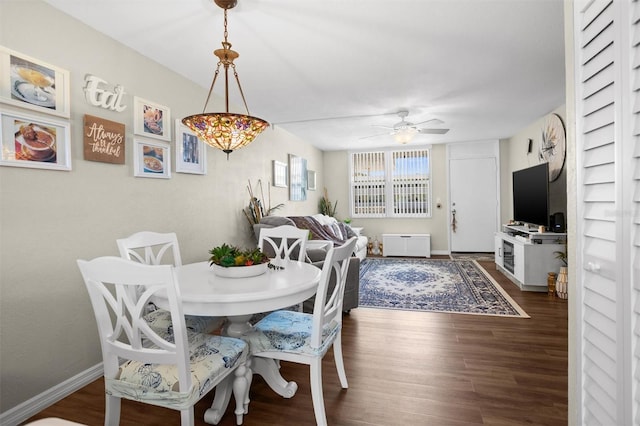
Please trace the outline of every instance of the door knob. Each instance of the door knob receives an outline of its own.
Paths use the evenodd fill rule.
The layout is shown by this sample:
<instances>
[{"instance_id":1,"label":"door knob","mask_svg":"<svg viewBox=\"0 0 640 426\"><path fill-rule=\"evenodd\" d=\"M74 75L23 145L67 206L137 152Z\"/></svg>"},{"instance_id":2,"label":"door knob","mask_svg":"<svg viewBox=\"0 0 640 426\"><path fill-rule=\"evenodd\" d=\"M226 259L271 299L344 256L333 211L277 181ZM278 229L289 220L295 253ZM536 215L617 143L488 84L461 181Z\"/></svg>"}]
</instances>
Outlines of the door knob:
<instances>
[{"instance_id":1,"label":"door knob","mask_svg":"<svg viewBox=\"0 0 640 426\"><path fill-rule=\"evenodd\" d=\"M595 273L601 272L600 271L601 268L599 264L592 262L588 262L587 265L587 270L588 270Z\"/></svg>"}]
</instances>

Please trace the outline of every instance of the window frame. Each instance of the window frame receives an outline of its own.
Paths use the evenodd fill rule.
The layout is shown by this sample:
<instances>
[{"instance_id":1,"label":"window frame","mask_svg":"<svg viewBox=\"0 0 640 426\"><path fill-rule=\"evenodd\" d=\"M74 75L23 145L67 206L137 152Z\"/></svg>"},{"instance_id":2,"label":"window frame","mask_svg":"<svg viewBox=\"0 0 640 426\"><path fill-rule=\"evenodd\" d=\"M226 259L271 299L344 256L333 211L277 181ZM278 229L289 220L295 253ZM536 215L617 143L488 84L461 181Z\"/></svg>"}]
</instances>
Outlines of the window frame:
<instances>
[{"instance_id":1,"label":"window frame","mask_svg":"<svg viewBox=\"0 0 640 426\"><path fill-rule=\"evenodd\" d=\"M433 213L432 204L432 180L431 145L400 149L393 147L374 149L352 150L348 151L349 161L349 204L350 216L354 218L393 218L402 219L431 218ZM394 181L392 172L393 168L394 155L410 152L412 153L426 151L428 174L426 180L420 181L427 186L425 212L423 213L396 213L396 208L394 200L394 186L398 181ZM384 187L383 200L384 198L384 213L357 213L356 202L355 203L357 181L354 178L354 156L366 154L383 154L383 163L384 179L381 181ZM373 182L370 186L375 185Z\"/></svg>"}]
</instances>

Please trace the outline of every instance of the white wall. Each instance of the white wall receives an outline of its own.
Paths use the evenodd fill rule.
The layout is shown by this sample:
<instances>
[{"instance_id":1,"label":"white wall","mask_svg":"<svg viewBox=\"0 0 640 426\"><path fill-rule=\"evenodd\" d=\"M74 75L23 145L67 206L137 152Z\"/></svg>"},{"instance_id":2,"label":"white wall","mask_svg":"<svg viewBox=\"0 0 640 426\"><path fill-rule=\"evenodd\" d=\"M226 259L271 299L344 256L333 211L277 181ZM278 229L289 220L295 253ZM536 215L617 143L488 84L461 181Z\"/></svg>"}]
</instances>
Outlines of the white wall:
<instances>
[{"instance_id":1,"label":"white wall","mask_svg":"<svg viewBox=\"0 0 640 426\"><path fill-rule=\"evenodd\" d=\"M501 223L506 223L513 218L512 172L539 164L538 153L539 146L542 142L542 133L546 120L547 115L554 113L559 115L562 119L566 130L566 106L562 105L529 125L510 138L500 141L501 162L500 166L501 178ZM557 180L549 183L550 199L550 213L560 212L567 213L567 171L568 160L565 159L565 165ZM528 153L528 140L533 139L532 152Z\"/></svg>"},{"instance_id":2,"label":"white wall","mask_svg":"<svg viewBox=\"0 0 640 426\"><path fill-rule=\"evenodd\" d=\"M210 248L223 242L251 244L250 229L241 211L248 203L247 182L263 181L266 193L271 174L271 160L287 161L287 153L305 157L311 170L323 170L323 153L304 141L281 130L268 130L249 146L231 154L228 161L222 152L208 148L208 176L175 173L170 180L133 178L132 156L133 95L170 107L174 119L201 111L207 90L188 81L38 0L0 2L0 45L68 70L71 75L71 118L72 172L6 167L0 168L0 411L4 412L100 362L101 358L96 326L85 288L75 262L79 258L89 259L100 255L117 255L115 240L141 230L176 231L181 244L184 263L206 260ZM83 161L82 122L85 113L126 124L126 165L120 165ZM92 74L125 88L127 109L119 114L92 106L85 101L82 88L85 74ZM271 188L272 205L283 202L287 206L278 213L294 215L315 213L320 192L311 193L307 202L288 202L286 188ZM323 188L323 174L318 172L318 187ZM251 69L241 76L250 79Z\"/></svg>"},{"instance_id":3,"label":"white wall","mask_svg":"<svg viewBox=\"0 0 640 426\"><path fill-rule=\"evenodd\" d=\"M364 233L371 239L377 237L380 242L382 233L431 233L431 248L432 252L448 253L448 228L446 207L448 203L446 157L446 145L432 145L431 150L432 183L433 213L432 218L414 219L407 218L389 219L353 219L352 226L364 227ZM349 217L349 158L348 151L331 151L324 154L324 175L332 177L325 182L329 198L332 202L338 201L336 215L340 220ZM434 202L439 198L443 208L437 209ZM319 185L318 189L323 190Z\"/></svg>"}]
</instances>

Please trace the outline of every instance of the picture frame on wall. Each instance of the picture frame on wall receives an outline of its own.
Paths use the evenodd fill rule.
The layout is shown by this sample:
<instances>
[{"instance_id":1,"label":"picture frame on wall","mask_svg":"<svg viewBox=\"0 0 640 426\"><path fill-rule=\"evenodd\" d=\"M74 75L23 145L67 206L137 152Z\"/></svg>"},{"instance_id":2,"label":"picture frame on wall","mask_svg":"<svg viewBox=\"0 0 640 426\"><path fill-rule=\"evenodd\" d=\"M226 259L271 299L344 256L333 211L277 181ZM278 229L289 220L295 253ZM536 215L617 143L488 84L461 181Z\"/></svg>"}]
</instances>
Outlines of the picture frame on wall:
<instances>
[{"instance_id":1,"label":"picture frame on wall","mask_svg":"<svg viewBox=\"0 0 640 426\"><path fill-rule=\"evenodd\" d=\"M289 154L288 156L289 162L288 166L289 174L289 201L305 201L307 198L307 160L297 155Z\"/></svg>"},{"instance_id":2,"label":"picture frame on wall","mask_svg":"<svg viewBox=\"0 0 640 426\"><path fill-rule=\"evenodd\" d=\"M1 149L0 166L22 167L69 171L71 167L70 127L68 121L47 117L10 112L0 112L0 141Z\"/></svg>"},{"instance_id":3,"label":"picture frame on wall","mask_svg":"<svg viewBox=\"0 0 640 426\"><path fill-rule=\"evenodd\" d=\"M134 176L139 177L162 179L169 179L171 176L171 160L170 145L165 142L140 139L134 139L134 153L133 151Z\"/></svg>"},{"instance_id":4,"label":"picture frame on wall","mask_svg":"<svg viewBox=\"0 0 640 426\"><path fill-rule=\"evenodd\" d=\"M316 189L316 172L308 169L307 174L307 189L313 191L317 190Z\"/></svg>"},{"instance_id":5,"label":"picture frame on wall","mask_svg":"<svg viewBox=\"0 0 640 426\"><path fill-rule=\"evenodd\" d=\"M90 161L102 162L116 164L125 164L126 151L125 149L126 139L125 124L86 114L83 119L83 152L85 160Z\"/></svg>"},{"instance_id":6,"label":"picture frame on wall","mask_svg":"<svg viewBox=\"0 0 640 426\"><path fill-rule=\"evenodd\" d=\"M136 96L134 99L134 134L138 135L167 141L171 141L171 113L168 107L152 102Z\"/></svg>"},{"instance_id":7,"label":"picture frame on wall","mask_svg":"<svg viewBox=\"0 0 640 426\"><path fill-rule=\"evenodd\" d=\"M272 185L276 187L287 187L287 164L279 161L273 160L272 163Z\"/></svg>"},{"instance_id":8,"label":"picture frame on wall","mask_svg":"<svg viewBox=\"0 0 640 426\"><path fill-rule=\"evenodd\" d=\"M70 118L70 74L67 70L4 47L0 45L0 102L42 113L66 118Z\"/></svg>"},{"instance_id":9,"label":"picture frame on wall","mask_svg":"<svg viewBox=\"0 0 640 426\"><path fill-rule=\"evenodd\" d=\"M183 173L207 175L207 167L206 144L200 139L189 128L183 124L180 119L175 119L175 126L176 136L175 140L176 164L175 172Z\"/></svg>"}]
</instances>

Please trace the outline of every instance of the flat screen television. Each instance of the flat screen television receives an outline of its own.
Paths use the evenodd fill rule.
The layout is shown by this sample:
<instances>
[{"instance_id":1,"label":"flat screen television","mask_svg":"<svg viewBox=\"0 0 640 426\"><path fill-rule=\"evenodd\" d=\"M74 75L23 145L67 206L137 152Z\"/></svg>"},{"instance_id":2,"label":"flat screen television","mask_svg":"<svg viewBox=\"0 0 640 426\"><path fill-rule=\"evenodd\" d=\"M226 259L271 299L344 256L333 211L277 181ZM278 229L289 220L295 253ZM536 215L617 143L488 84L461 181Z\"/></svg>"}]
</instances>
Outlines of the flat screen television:
<instances>
[{"instance_id":1,"label":"flat screen television","mask_svg":"<svg viewBox=\"0 0 640 426\"><path fill-rule=\"evenodd\" d=\"M548 163L541 164L513 172L513 200L514 220L518 222L523 222L530 225L549 227L549 172Z\"/></svg>"}]
</instances>

